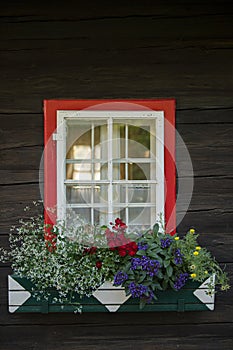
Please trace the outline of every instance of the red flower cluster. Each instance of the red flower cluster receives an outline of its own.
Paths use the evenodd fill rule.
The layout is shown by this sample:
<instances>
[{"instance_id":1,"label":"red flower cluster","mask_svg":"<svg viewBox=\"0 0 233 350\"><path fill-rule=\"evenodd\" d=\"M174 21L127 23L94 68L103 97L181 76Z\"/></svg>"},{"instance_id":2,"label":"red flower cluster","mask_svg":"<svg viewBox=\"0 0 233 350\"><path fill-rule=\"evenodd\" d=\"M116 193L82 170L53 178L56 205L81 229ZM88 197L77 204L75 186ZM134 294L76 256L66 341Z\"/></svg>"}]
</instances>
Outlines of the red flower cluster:
<instances>
[{"instance_id":1,"label":"red flower cluster","mask_svg":"<svg viewBox=\"0 0 233 350\"><path fill-rule=\"evenodd\" d=\"M138 249L136 242L133 242L129 239L125 237L125 229L127 228L126 224L120 219L118 217L115 221L115 224L111 223L109 224L112 225L112 230L108 229L106 229L106 236L108 245L111 250L115 250L118 251L118 254L123 257L127 255L134 256L136 253Z\"/></svg>"},{"instance_id":2,"label":"red flower cluster","mask_svg":"<svg viewBox=\"0 0 233 350\"><path fill-rule=\"evenodd\" d=\"M120 218L116 218L115 220L115 224L114 225L111 221L110 224L111 226L112 224L112 229L115 230L119 231L120 230L124 230L128 227L127 226Z\"/></svg>"},{"instance_id":3,"label":"red flower cluster","mask_svg":"<svg viewBox=\"0 0 233 350\"><path fill-rule=\"evenodd\" d=\"M138 249L138 247L136 243L136 242L133 241L133 242L128 243L128 244L117 247L117 248L119 255L123 257L127 255L133 256L137 253Z\"/></svg>"}]
</instances>

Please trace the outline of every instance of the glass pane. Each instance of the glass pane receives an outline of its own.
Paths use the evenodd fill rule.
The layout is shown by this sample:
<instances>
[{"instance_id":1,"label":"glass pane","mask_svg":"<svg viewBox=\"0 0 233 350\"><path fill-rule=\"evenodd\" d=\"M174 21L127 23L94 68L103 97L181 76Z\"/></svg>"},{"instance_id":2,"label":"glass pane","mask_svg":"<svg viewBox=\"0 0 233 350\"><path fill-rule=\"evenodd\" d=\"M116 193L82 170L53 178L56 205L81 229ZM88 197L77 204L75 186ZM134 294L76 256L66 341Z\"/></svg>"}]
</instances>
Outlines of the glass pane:
<instances>
[{"instance_id":1,"label":"glass pane","mask_svg":"<svg viewBox=\"0 0 233 350\"><path fill-rule=\"evenodd\" d=\"M107 180L108 178L108 164L107 162L105 163L96 163L94 167L96 168L95 173L94 180ZM99 171L98 169L99 167Z\"/></svg>"},{"instance_id":2,"label":"glass pane","mask_svg":"<svg viewBox=\"0 0 233 350\"><path fill-rule=\"evenodd\" d=\"M150 168L151 164L145 163L129 163L128 166L128 179L131 180L149 180L151 179L150 172Z\"/></svg>"},{"instance_id":3,"label":"glass pane","mask_svg":"<svg viewBox=\"0 0 233 350\"><path fill-rule=\"evenodd\" d=\"M112 220L113 222L116 218L120 218L123 222L126 222L126 209L121 207L113 207L113 211Z\"/></svg>"},{"instance_id":4,"label":"glass pane","mask_svg":"<svg viewBox=\"0 0 233 350\"><path fill-rule=\"evenodd\" d=\"M82 163L68 164L66 166L66 179L75 180L92 180L92 169L91 171L92 166L91 163L84 162L80 162Z\"/></svg>"},{"instance_id":5,"label":"glass pane","mask_svg":"<svg viewBox=\"0 0 233 350\"><path fill-rule=\"evenodd\" d=\"M112 167L113 175L113 180L124 180L125 178L125 163L113 163L113 169Z\"/></svg>"},{"instance_id":6,"label":"glass pane","mask_svg":"<svg viewBox=\"0 0 233 350\"><path fill-rule=\"evenodd\" d=\"M108 186L106 185L74 185L72 186L70 185L66 187L66 196L67 204L79 204L84 203L88 204L95 203L103 204L107 205L108 201Z\"/></svg>"},{"instance_id":7,"label":"glass pane","mask_svg":"<svg viewBox=\"0 0 233 350\"><path fill-rule=\"evenodd\" d=\"M136 184L128 187L128 199L130 203L147 203L151 202L151 195L150 186L148 185L144 185Z\"/></svg>"},{"instance_id":8,"label":"glass pane","mask_svg":"<svg viewBox=\"0 0 233 350\"><path fill-rule=\"evenodd\" d=\"M92 186L79 186L74 185L76 186L67 186L66 191L66 196L67 204L72 204L77 203L75 204L86 203L91 203Z\"/></svg>"},{"instance_id":9,"label":"glass pane","mask_svg":"<svg viewBox=\"0 0 233 350\"><path fill-rule=\"evenodd\" d=\"M106 124L100 126L95 128L94 138L94 142L95 150L93 157L95 159L99 159L107 161L108 157L108 129Z\"/></svg>"},{"instance_id":10,"label":"glass pane","mask_svg":"<svg viewBox=\"0 0 233 350\"><path fill-rule=\"evenodd\" d=\"M150 214L151 216L151 209L149 208L138 207L136 208L129 208L129 224L132 225L138 225L148 227L150 227L151 219Z\"/></svg>"},{"instance_id":11,"label":"glass pane","mask_svg":"<svg viewBox=\"0 0 233 350\"><path fill-rule=\"evenodd\" d=\"M94 203L104 204L107 205L108 201L108 186L106 185L95 185L94 187L93 185L94 197Z\"/></svg>"},{"instance_id":12,"label":"glass pane","mask_svg":"<svg viewBox=\"0 0 233 350\"><path fill-rule=\"evenodd\" d=\"M67 225L69 225L71 227L75 227L75 225L77 226L82 223L91 223L91 209L89 208L70 208L68 209L67 220Z\"/></svg>"},{"instance_id":13,"label":"glass pane","mask_svg":"<svg viewBox=\"0 0 233 350\"><path fill-rule=\"evenodd\" d=\"M113 201L115 201L115 203L125 203L126 201L126 197L127 185L123 184L124 185L119 184L115 184L114 186L113 184Z\"/></svg>"},{"instance_id":14,"label":"glass pane","mask_svg":"<svg viewBox=\"0 0 233 350\"><path fill-rule=\"evenodd\" d=\"M146 125L144 125L140 127L132 125L129 125L128 130L128 140L129 138L128 145L128 156L131 157L135 157L139 158L150 157L150 153L151 141L150 142L151 137L150 132L150 127Z\"/></svg>"},{"instance_id":15,"label":"glass pane","mask_svg":"<svg viewBox=\"0 0 233 350\"><path fill-rule=\"evenodd\" d=\"M105 225L109 224L108 223L108 208L104 207L101 207L97 209L94 209L94 224Z\"/></svg>"},{"instance_id":16,"label":"glass pane","mask_svg":"<svg viewBox=\"0 0 233 350\"><path fill-rule=\"evenodd\" d=\"M113 185L113 198L117 200L118 200L119 203L151 203L155 203L156 197L156 185L138 184L115 184L117 185Z\"/></svg>"},{"instance_id":17,"label":"glass pane","mask_svg":"<svg viewBox=\"0 0 233 350\"><path fill-rule=\"evenodd\" d=\"M79 123L78 124L73 121L68 120L67 123L67 136L66 140L67 140L66 146L67 152L67 158L70 159L90 159L91 157L91 123L89 122L79 121Z\"/></svg>"},{"instance_id":18,"label":"glass pane","mask_svg":"<svg viewBox=\"0 0 233 350\"><path fill-rule=\"evenodd\" d=\"M115 123L117 124L113 124L112 137L112 159L118 159L125 158L125 127L123 124Z\"/></svg>"},{"instance_id":19,"label":"glass pane","mask_svg":"<svg viewBox=\"0 0 233 350\"><path fill-rule=\"evenodd\" d=\"M107 159L106 151L107 133L107 126L106 121L102 120L92 120L81 120L83 119L67 119L67 135L66 139L67 141L66 145L67 153L67 159Z\"/></svg>"}]
</instances>

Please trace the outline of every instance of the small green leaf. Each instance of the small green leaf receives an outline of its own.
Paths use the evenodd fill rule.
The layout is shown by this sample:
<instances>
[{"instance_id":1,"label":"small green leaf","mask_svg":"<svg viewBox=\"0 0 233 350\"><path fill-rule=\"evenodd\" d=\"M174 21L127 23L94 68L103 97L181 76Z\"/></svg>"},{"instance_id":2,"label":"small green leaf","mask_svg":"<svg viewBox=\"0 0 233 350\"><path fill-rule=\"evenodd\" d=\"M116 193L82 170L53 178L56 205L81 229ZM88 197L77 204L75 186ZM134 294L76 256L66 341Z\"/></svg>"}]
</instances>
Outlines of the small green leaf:
<instances>
[{"instance_id":1,"label":"small green leaf","mask_svg":"<svg viewBox=\"0 0 233 350\"><path fill-rule=\"evenodd\" d=\"M173 273L173 269L171 265L169 265L166 269L166 271L169 277L171 277Z\"/></svg>"},{"instance_id":2,"label":"small green leaf","mask_svg":"<svg viewBox=\"0 0 233 350\"><path fill-rule=\"evenodd\" d=\"M164 260L164 267L167 268L170 264L170 259L168 260Z\"/></svg>"},{"instance_id":3,"label":"small green leaf","mask_svg":"<svg viewBox=\"0 0 233 350\"><path fill-rule=\"evenodd\" d=\"M157 222L153 227L153 233L156 234L159 232L159 226Z\"/></svg>"}]
</instances>

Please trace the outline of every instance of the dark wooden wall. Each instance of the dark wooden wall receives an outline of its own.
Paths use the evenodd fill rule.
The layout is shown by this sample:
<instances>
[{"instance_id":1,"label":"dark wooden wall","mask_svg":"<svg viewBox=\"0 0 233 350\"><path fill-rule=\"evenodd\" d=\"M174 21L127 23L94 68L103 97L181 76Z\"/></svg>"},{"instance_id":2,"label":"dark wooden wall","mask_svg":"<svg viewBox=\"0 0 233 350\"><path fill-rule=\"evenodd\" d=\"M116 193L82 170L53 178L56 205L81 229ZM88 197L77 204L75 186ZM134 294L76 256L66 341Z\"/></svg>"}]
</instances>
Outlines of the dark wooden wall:
<instances>
[{"instance_id":1,"label":"dark wooden wall","mask_svg":"<svg viewBox=\"0 0 233 350\"><path fill-rule=\"evenodd\" d=\"M63 98L145 98L174 97L177 101L177 129L187 145L193 162L195 179L193 198L187 213L179 227L179 232L183 232L193 225L201 234L200 241L209 248L220 262L225 264L228 272L233 275L233 208L232 204L233 170L232 146L233 142L233 81L232 77L233 59L233 30L232 1L199 0L193 1L118 1L113 4L109 1L67 1L62 3L58 1L15 1L7 0L0 3L0 25L1 29L0 48L0 161L0 208L1 212L0 231L0 244L6 246L10 226L25 215L23 207L40 198L38 182L39 176L39 165L43 150L43 116L42 99ZM11 272L10 267L1 265L0 270L0 350L44 349L95 350L101 349L170 350L178 349L191 350L231 350L232 340L233 291L217 295L216 311L212 312L132 314L60 314L38 315L34 314L12 315L7 312L7 275ZM179 175L185 182L187 174L184 167ZM177 162L183 164L177 149Z\"/></svg>"}]
</instances>

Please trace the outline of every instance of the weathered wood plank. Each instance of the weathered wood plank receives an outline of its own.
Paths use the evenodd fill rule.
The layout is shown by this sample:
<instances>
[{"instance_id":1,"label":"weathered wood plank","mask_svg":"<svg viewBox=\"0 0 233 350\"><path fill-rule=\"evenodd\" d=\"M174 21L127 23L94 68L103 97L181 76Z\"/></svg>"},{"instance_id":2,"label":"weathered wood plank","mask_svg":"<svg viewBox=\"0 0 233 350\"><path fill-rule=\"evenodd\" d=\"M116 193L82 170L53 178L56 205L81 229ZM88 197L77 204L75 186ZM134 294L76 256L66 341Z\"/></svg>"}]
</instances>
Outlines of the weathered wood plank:
<instances>
[{"instance_id":1,"label":"weathered wood plank","mask_svg":"<svg viewBox=\"0 0 233 350\"><path fill-rule=\"evenodd\" d=\"M0 114L0 150L11 148L39 146L43 145L43 113L39 114Z\"/></svg>"},{"instance_id":2,"label":"weathered wood plank","mask_svg":"<svg viewBox=\"0 0 233 350\"><path fill-rule=\"evenodd\" d=\"M157 349L157 345L161 350L161 341L164 350L173 349L180 346L185 347L185 349L199 349L205 340L205 350L216 349L230 350L232 328L231 324L220 325L209 324L211 325L196 325L194 330L193 325L161 326L146 325L130 326L119 325L116 327L108 327L104 326L94 327L90 329L85 327L78 327L75 325L51 326L47 327L39 326L27 326L7 327L7 329L1 329L1 343L12 348L24 345L24 348L41 349L65 349L68 347L70 349L116 349L118 344L118 349L128 349L130 347L138 349ZM198 338L193 334L198 334Z\"/></svg>"},{"instance_id":3,"label":"weathered wood plank","mask_svg":"<svg viewBox=\"0 0 233 350\"><path fill-rule=\"evenodd\" d=\"M139 38L148 37L172 40L191 38L194 40L199 37L211 39L226 38L231 38L232 13L227 12L224 8L224 14L216 13L213 17L209 13L205 15L176 16L172 15L164 16L153 14L153 5L150 13L147 15L134 16L132 13L130 16L113 16L98 18L88 18L84 19L80 18L69 18L64 19L64 12L62 18L50 18L45 19L40 17L22 18L18 20L7 19L1 21L1 32L7 36L9 40L16 39L58 39L84 37L92 38L97 36L102 39L109 38L113 40L117 37L123 39L134 38L140 36ZM208 27L205 25L208 20ZM69 14L71 9L67 9Z\"/></svg>"},{"instance_id":4,"label":"weathered wood plank","mask_svg":"<svg viewBox=\"0 0 233 350\"><path fill-rule=\"evenodd\" d=\"M0 157L1 161L0 168L2 170L7 170L7 169L15 171L20 170L18 171L27 170L38 170L39 173L39 171L41 159L43 151L43 147L42 146L38 146L34 145L36 146L27 146L23 147L6 149L0 150Z\"/></svg>"},{"instance_id":5,"label":"weathered wood plank","mask_svg":"<svg viewBox=\"0 0 233 350\"><path fill-rule=\"evenodd\" d=\"M0 221L0 230L2 234L9 232L11 226L18 224L19 219L27 218L35 213L37 209L33 209L33 201L37 201L41 198L40 195L40 190L38 184L27 184L17 185L17 189L15 186L5 186L1 187L1 196L0 209L1 217L5 219ZM23 211L26 206L32 207L32 211L30 213Z\"/></svg>"},{"instance_id":6,"label":"weathered wood plank","mask_svg":"<svg viewBox=\"0 0 233 350\"><path fill-rule=\"evenodd\" d=\"M204 210L188 211L184 217L182 213L177 213L177 222L181 223L178 225L177 232L186 232L192 227L196 228L200 232L206 232L210 233L212 232L216 233L229 232L233 232L233 210L228 211L219 209L208 210ZM180 215L183 218L181 222L180 221Z\"/></svg>"},{"instance_id":7,"label":"weathered wood plank","mask_svg":"<svg viewBox=\"0 0 233 350\"><path fill-rule=\"evenodd\" d=\"M0 100L1 112L41 112L41 103L43 98L133 98L176 97L178 108L223 107L232 107L232 80L229 72L232 67L233 54L231 50L213 50L207 51L195 48L188 48L172 51L172 54L155 46L131 50L101 49L87 54L86 50L81 51L76 49L59 50L53 53L49 50L5 52L1 53L2 68L4 73L0 82L1 93ZM140 76L140 84L137 77Z\"/></svg>"},{"instance_id":8,"label":"weathered wood plank","mask_svg":"<svg viewBox=\"0 0 233 350\"><path fill-rule=\"evenodd\" d=\"M215 209L219 210L232 211L232 203L233 181L233 177L226 177L222 176L210 177L198 177L194 178L194 187L191 202L189 208L187 206L187 196L189 188L190 179L183 177L179 179L180 185L178 188L178 192L180 196L177 200L177 211L179 212L185 209L190 211L215 210Z\"/></svg>"},{"instance_id":9,"label":"weathered wood plank","mask_svg":"<svg viewBox=\"0 0 233 350\"><path fill-rule=\"evenodd\" d=\"M101 1L98 5L94 4L90 8L89 3L90 2L78 4L77 1L71 1L71 8L62 2L56 3L56 10L52 3L46 3L46 12L42 3L34 4L23 1L20 4L16 1L10 0L6 2L2 2L0 8L2 17L6 17L5 20L10 21L17 21L50 20L75 20L79 19L86 20L90 20L103 19L107 17L111 18L120 17L149 16L157 16L161 18L184 17L199 16L222 15L231 13L231 1L227 0L222 1L214 0L210 4L207 0L206 2L196 1L186 6L186 1L178 1L175 5L173 1L167 1L157 0L156 2L146 1L143 4L139 1L135 1L134 6L130 3L126 1L118 1L117 4L110 4L106 1Z\"/></svg>"},{"instance_id":10,"label":"weathered wood plank","mask_svg":"<svg viewBox=\"0 0 233 350\"><path fill-rule=\"evenodd\" d=\"M233 108L209 108L211 109L205 108L202 109L196 108L192 109L187 109L181 110L177 109L176 112L176 124L179 130L179 124L184 124L182 123L191 124L193 128L193 124L215 124L215 123L219 125L227 123L233 123ZM201 127L205 128L206 126L204 125ZM180 130L182 130L182 126L180 126Z\"/></svg>"}]
</instances>

